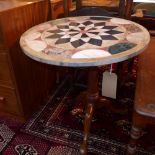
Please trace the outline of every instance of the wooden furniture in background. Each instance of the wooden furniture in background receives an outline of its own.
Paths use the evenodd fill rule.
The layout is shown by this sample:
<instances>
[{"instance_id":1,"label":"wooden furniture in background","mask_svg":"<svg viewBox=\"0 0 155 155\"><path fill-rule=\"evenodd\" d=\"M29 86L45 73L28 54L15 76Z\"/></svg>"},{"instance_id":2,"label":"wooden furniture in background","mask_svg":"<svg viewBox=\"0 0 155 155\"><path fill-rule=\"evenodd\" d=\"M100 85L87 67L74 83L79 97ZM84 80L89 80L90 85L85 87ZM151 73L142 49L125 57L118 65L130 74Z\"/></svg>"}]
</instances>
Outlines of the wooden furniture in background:
<instances>
[{"instance_id":1,"label":"wooden furniture in background","mask_svg":"<svg viewBox=\"0 0 155 155\"><path fill-rule=\"evenodd\" d=\"M132 21L134 21L142 25L148 29L150 30L154 30L155 29L154 24L155 26L155 18L147 17L148 18L144 17L132 17Z\"/></svg>"},{"instance_id":2,"label":"wooden furniture in background","mask_svg":"<svg viewBox=\"0 0 155 155\"><path fill-rule=\"evenodd\" d=\"M54 87L55 81L55 69L54 67L39 63L30 59L23 54L19 45L19 39L23 32L24 32L29 28L35 25L46 21L50 18L49 13L50 6L48 0L26 0L28 1L23 0L17 1L19 0L0 0L0 114L7 114L15 116L22 119L28 118L36 109L47 97L49 90Z\"/></svg>"},{"instance_id":3,"label":"wooden furniture in background","mask_svg":"<svg viewBox=\"0 0 155 155\"><path fill-rule=\"evenodd\" d=\"M126 15L124 15L126 19L131 19L131 15L133 10L133 0L126 0L125 14Z\"/></svg>"},{"instance_id":4,"label":"wooden furniture in background","mask_svg":"<svg viewBox=\"0 0 155 155\"><path fill-rule=\"evenodd\" d=\"M110 0L112 1L106 0L95 0L91 1L87 0L76 0L76 9L78 10L82 8L83 7L101 7L108 11L110 11L118 13L120 17L123 17L124 16L125 0Z\"/></svg>"},{"instance_id":5,"label":"wooden furniture in background","mask_svg":"<svg viewBox=\"0 0 155 155\"><path fill-rule=\"evenodd\" d=\"M107 0L90 0L92 1L88 0L78 0L77 7L78 5L78 10L82 5L83 7L88 6L102 6L100 7L104 6L110 8L110 7L114 8L118 8L119 2L119 0L109 0L111 1Z\"/></svg>"},{"instance_id":6,"label":"wooden furniture in background","mask_svg":"<svg viewBox=\"0 0 155 155\"><path fill-rule=\"evenodd\" d=\"M52 19L58 19L56 18L64 17L64 11L63 2L64 4L63 0L50 0L51 4L51 9ZM67 5L68 3L68 8L71 9L72 7L72 0L66 0L68 1Z\"/></svg>"},{"instance_id":7,"label":"wooden furniture in background","mask_svg":"<svg viewBox=\"0 0 155 155\"><path fill-rule=\"evenodd\" d=\"M141 133L143 132L141 132L144 127L149 124L155 124L155 74L154 70L155 62L155 53L154 55L155 49L155 37L152 37L151 40L150 44L146 51L139 56L139 67L137 75L136 91L134 104L134 110L132 127L131 132L131 138L130 142L128 146L128 154L130 155L134 155L136 151L136 144L138 139L142 136Z\"/></svg>"}]
</instances>

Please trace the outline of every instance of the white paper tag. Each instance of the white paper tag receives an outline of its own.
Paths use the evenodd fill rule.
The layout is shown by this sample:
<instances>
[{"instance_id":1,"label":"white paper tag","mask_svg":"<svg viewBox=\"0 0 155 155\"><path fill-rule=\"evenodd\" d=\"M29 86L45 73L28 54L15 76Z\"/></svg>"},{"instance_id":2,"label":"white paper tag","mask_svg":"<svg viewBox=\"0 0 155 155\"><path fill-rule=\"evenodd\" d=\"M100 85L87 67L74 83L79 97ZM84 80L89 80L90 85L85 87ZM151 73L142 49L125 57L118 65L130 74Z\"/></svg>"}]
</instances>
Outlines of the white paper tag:
<instances>
[{"instance_id":1,"label":"white paper tag","mask_svg":"<svg viewBox=\"0 0 155 155\"><path fill-rule=\"evenodd\" d=\"M116 99L117 85L117 75L115 73L111 73L107 71L106 70L103 74L102 85L102 96L108 97Z\"/></svg>"}]
</instances>

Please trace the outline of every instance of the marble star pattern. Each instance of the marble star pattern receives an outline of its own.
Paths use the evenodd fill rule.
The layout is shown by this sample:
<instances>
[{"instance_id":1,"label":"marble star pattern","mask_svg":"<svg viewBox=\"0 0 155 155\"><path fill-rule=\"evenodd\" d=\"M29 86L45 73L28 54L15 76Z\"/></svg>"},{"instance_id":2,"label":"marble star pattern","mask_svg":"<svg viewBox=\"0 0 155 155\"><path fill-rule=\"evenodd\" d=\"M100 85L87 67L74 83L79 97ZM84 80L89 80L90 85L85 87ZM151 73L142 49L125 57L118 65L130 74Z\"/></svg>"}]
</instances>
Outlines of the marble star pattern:
<instances>
[{"instance_id":1,"label":"marble star pattern","mask_svg":"<svg viewBox=\"0 0 155 155\"><path fill-rule=\"evenodd\" d=\"M102 46L104 42L109 41L116 41L120 39L118 36L120 34L124 34L124 32L120 30L118 30L118 26L112 25L108 25L106 21L100 21L96 22L88 20L81 22L77 22L73 21L66 24L57 25L55 30L51 29L46 32L47 34L45 37L46 40L55 40L54 44L57 45L69 43L72 45L72 48L78 48L85 44L94 45L98 47Z\"/></svg>"}]
</instances>

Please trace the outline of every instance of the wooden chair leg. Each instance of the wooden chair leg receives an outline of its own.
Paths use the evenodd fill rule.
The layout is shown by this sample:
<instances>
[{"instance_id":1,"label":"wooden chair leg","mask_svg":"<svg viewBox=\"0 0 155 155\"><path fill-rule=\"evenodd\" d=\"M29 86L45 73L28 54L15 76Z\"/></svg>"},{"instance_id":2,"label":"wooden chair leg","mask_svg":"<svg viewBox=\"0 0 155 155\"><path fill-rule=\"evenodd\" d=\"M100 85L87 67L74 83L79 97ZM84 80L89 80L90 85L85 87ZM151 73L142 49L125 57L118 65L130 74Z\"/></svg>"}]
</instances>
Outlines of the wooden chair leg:
<instances>
[{"instance_id":1,"label":"wooden chair leg","mask_svg":"<svg viewBox=\"0 0 155 155\"><path fill-rule=\"evenodd\" d=\"M133 117L133 121L130 135L130 139L129 143L127 147L127 155L135 155L136 151L136 147L138 139L142 136L142 131L146 126L147 118L142 116L142 115L139 114L135 111L134 110Z\"/></svg>"}]
</instances>

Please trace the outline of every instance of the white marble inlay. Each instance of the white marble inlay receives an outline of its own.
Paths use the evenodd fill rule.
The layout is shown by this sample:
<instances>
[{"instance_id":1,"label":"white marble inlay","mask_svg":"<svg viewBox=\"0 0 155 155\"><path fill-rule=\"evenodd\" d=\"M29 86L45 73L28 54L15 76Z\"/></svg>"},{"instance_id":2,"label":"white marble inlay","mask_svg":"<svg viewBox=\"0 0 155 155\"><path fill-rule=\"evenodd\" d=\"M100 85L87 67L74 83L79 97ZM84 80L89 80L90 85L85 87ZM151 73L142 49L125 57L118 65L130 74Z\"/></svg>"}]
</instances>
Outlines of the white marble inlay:
<instances>
[{"instance_id":1,"label":"white marble inlay","mask_svg":"<svg viewBox=\"0 0 155 155\"><path fill-rule=\"evenodd\" d=\"M103 50L91 49L86 49L88 50L83 50L72 55L72 58L81 58L79 59L86 58L93 58L106 57L112 55L108 52Z\"/></svg>"},{"instance_id":2,"label":"white marble inlay","mask_svg":"<svg viewBox=\"0 0 155 155\"><path fill-rule=\"evenodd\" d=\"M87 34L90 38L94 38L98 36L97 35L92 33L88 33L90 32L86 33L86 36Z\"/></svg>"},{"instance_id":3,"label":"white marble inlay","mask_svg":"<svg viewBox=\"0 0 155 155\"><path fill-rule=\"evenodd\" d=\"M90 38L102 40L102 38L98 35L93 35L95 36L91 36Z\"/></svg>"},{"instance_id":4,"label":"white marble inlay","mask_svg":"<svg viewBox=\"0 0 155 155\"><path fill-rule=\"evenodd\" d=\"M70 42L74 42L75 41L80 39L77 37L72 37L70 40Z\"/></svg>"},{"instance_id":5,"label":"white marble inlay","mask_svg":"<svg viewBox=\"0 0 155 155\"><path fill-rule=\"evenodd\" d=\"M61 32L57 34L63 35L67 34L65 33L67 32Z\"/></svg>"},{"instance_id":6,"label":"white marble inlay","mask_svg":"<svg viewBox=\"0 0 155 155\"><path fill-rule=\"evenodd\" d=\"M47 44L45 42L37 40L31 40L33 41L26 40L26 42L28 46L28 47L37 52L41 52L43 50L47 47Z\"/></svg>"},{"instance_id":7,"label":"white marble inlay","mask_svg":"<svg viewBox=\"0 0 155 155\"><path fill-rule=\"evenodd\" d=\"M86 25L85 30L88 30L94 27L94 24L92 24L87 26Z\"/></svg>"},{"instance_id":8,"label":"white marble inlay","mask_svg":"<svg viewBox=\"0 0 155 155\"><path fill-rule=\"evenodd\" d=\"M101 29L105 26L94 26L98 29Z\"/></svg>"},{"instance_id":9,"label":"white marble inlay","mask_svg":"<svg viewBox=\"0 0 155 155\"><path fill-rule=\"evenodd\" d=\"M87 42L91 39L89 38L81 38L81 40L85 41L83 42Z\"/></svg>"},{"instance_id":10,"label":"white marble inlay","mask_svg":"<svg viewBox=\"0 0 155 155\"><path fill-rule=\"evenodd\" d=\"M112 18L111 21L112 23L119 24L131 24L131 22L127 20L123 19L116 18Z\"/></svg>"},{"instance_id":11,"label":"white marble inlay","mask_svg":"<svg viewBox=\"0 0 155 155\"><path fill-rule=\"evenodd\" d=\"M71 39L74 38L80 39L82 35L82 33L78 33L80 34L75 35L72 37L71 38Z\"/></svg>"},{"instance_id":12,"label":"white marble inlay","mask_svg":"<svg viewBox=\"0 0 155 155\"><path fill-rule=\"evenodd\" d=\"M64 38L70 38L71 36L67 34L61 37L62 38L66 39Z\"/></svg>"},{"instance_id":13,"label":"white marble inlay","mask_svg":"<svg viewBox=\"0 0 155 155\"><path fill-rule=\"evenodd\" d=\"M144 33L140 32L138 33L132 33L127 36L127 40L130 42L138 44L142 43L144 39Z\"/></svg>"},{"instance_id":14,"label":"white marble inlay","mask_svg":"<svg viewBox=\"0 0 155 155\"><path fill-rule=\"evenodd\" d=\"M78 27L85 27L85 25L81 23Z\"/></svg>"}]
</instances>

